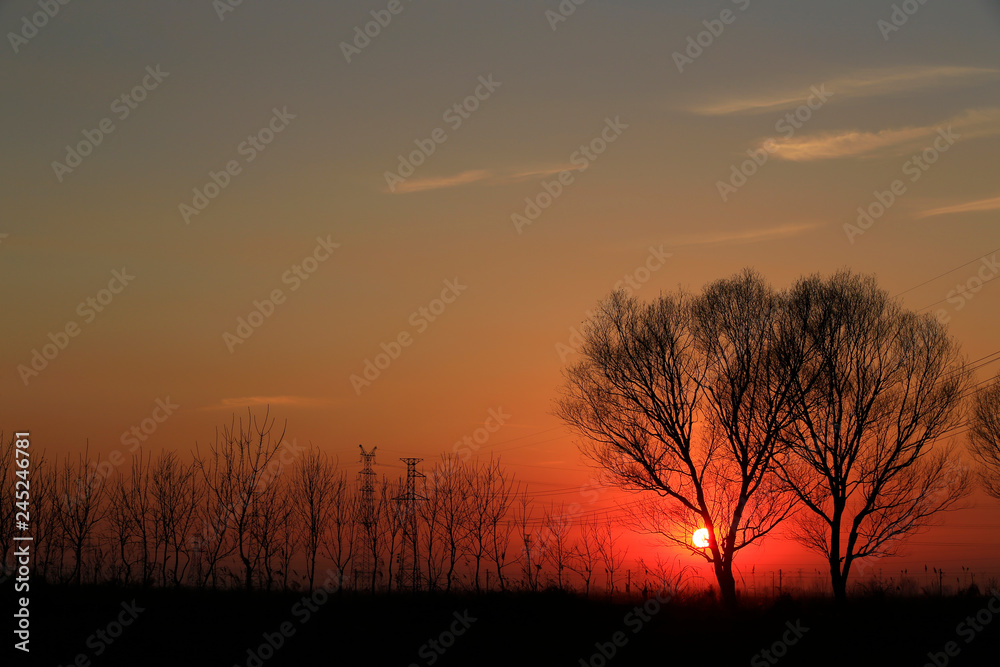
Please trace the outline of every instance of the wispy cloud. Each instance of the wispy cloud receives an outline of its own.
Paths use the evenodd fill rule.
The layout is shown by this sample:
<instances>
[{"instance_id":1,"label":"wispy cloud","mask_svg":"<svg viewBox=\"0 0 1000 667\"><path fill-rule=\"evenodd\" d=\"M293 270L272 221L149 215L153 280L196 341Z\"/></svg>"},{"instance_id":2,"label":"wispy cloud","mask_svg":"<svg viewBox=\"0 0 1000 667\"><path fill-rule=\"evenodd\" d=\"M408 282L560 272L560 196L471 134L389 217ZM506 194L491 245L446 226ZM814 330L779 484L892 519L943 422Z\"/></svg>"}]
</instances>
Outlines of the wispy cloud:
<instances>
[{"instance_id":1,"label":"wispy cloud","mask_svg":"<svg viewBox=\"0 0 1000 667\"><path fill-rule=\"evenodd\" d=\"M1000 70L985 68L940 66L936 67L908 67L859 71L821 83L836 100L861 97L871 97L905 92L958 86L996 79L1000 78ZM757 113L795 107L802 104L811 93L806 86L767 93L757 93L721 99L693 106L688 110L703 115L724 115L740 113ZM811 82L818 87L821 82Z\"/></svg>"},{"instance_id":2,"label":"wispy cloud","mask_svg":"<svg viewBox=\"0 0 1000 667\"><path fill-rule=\"evenodd\" d=\"M221 410L242 409L266 406L301 407L317 407L331 404L331 400L323 398L283 395L277 396L251 396L224 398L217 404L211 405L203 408L209 410Z\"/></svg>"},{"instance_id":3,"label":"wispy cloud","mask_svg":"<svg viewBox=\"0 0 1000 667\"><path fill-rule=\"evenodd\" d=\"M395 194L405 194L451 188L474 184L499 185L534 178L542 178L566 171L578 170L579 166L569 165L560 166L533 167L498 173L488 170L471 170L448 176L440 176L421 178L409 178L395 187Z\"/></svg>"},{"instance_id":4,"label":"wispy cloud","mask_svg":"<svg viewBox=\"0 0 1000 667\"><path fill-rule=\"evenodd\" d=\"M790 224L766 228L701 233L677 237L667 243L671 246L683 246L729 244L740 244L776 240L794 237L813 231L823 226L821 222Z\"/></svg>"},{"instance_id":5,"label":"wispy cloud","mask_svg":"<svg viewBox=\"0 0 1000 667\"><path fill-rule=\"evenodd\" d=\"M485 170L472 170L449 176L418 178L411 178L396 186L395 192L401 194L450 188L488 180L491 176L490 172Z\"/></svg>"},{"instance_id":6,"label":"wispy cloud","mask_svg":"<svg viewBox=\"0 0 1000 667\"><path fill-rule=\"evenodd\" d=\"M941 130L952 128L956 137L962 140L1000 135L1000 109L973 109L934 125L888 129L873 131L849 130L772 139L774 146L770 151L778 158L791 161L804 161L856 157L867 157L902 154L927 147Z\"/></svg>"},{"instance_id":7,"label":"wispy cloud","mask_svg":"<svg viewBox=\"0 0 1000 667\"><path fill-rule=\"evenodd\" d=\"M973 201L960 204L926 210L916 214L919 218L951 214L1000 210L1000 197L991 198Z\"/></svg>"}]
</instances>

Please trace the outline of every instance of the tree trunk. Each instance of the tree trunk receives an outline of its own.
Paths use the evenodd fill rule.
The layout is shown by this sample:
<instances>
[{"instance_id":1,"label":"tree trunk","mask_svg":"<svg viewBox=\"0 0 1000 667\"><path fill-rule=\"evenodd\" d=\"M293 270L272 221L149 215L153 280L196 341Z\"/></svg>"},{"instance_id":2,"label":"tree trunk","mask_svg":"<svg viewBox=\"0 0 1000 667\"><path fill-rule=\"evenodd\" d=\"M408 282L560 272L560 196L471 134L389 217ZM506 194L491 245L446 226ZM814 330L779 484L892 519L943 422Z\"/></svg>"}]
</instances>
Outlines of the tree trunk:
<instances>
[{"instance_id":1,"label":"tree trunk","mask_svg":"<svg viewBox=\"0 0 1000 667\"><path fill-rule=\"evenodd\" d=\"M736 591L735 580L732 570L732 563L716 563L715 565L715 572L720 591L722 601L725 607L730 610L734 610L738 605L738 600Z\"/></svg>"}]
</instances>

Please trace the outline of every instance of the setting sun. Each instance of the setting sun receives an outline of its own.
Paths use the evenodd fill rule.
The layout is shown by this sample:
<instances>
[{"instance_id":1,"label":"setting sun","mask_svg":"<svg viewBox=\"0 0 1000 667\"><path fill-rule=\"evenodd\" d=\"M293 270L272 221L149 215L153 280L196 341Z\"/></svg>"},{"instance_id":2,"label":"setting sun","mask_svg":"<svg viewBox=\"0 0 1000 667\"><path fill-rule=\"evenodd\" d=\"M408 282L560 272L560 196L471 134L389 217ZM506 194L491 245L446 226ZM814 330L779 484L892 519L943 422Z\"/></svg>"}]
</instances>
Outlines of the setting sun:
<instances>
[{"instance_id":1,"label":"setting sun","mask_svg":"<svg viewBox=\"0 0 1000 667\"><path fill-rule=\"evenodd\" d=\"M705 528L701 528L694 532L692 539L694 546L701 549L709 547L709 531Z\"/></svg>"}]
</instances>

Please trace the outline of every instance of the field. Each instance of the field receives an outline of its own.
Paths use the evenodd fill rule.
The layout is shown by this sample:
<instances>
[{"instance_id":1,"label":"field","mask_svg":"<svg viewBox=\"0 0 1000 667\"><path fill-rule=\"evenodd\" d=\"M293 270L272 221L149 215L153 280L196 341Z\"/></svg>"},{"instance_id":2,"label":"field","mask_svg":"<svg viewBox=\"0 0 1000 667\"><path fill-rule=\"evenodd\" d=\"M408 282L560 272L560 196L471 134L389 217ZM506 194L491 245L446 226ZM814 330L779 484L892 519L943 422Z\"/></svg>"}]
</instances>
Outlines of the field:
<instances>
[{"instance_id":1,"label":"field","mask_svg":"<svg viewBox=\"0 0 1000 667\"><path fill-rule=\"evenodd\" d=\"M786 597L758 604L746 599L740 611L726 614L711 598L678 597L661 604L655 597L609 602L557 591L475 595L436 594L361 596L349 593L311 598L302 594L55 586L35 589L32 598L32 663L50 665L239 666L306 665L522 665L569 666L705 664L712 665L942 665L975 666L998 665L1000 622L993 622L987 596L913 597L871 596L851 599L843 609L836 609L831 599Z\"/></svg>"}]
</instances>

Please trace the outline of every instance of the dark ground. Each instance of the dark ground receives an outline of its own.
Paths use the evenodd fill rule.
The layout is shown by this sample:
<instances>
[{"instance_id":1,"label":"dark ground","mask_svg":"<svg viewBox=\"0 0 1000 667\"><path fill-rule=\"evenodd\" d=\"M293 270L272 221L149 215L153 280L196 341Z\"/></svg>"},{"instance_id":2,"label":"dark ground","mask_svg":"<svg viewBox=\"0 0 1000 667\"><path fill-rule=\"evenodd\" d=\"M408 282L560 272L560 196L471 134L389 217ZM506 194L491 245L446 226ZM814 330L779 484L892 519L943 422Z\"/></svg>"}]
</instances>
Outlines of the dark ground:
<instances>
[{"instance_id":1,"label":"dark ground","mask_svg":"<svg viewBox=\"0 0 1000 667\"><path fill-rule=\"evenodd\" d=\"M34 584L30 603L32 630L30 659L11 649L12 612L3 612L12 661L4 665L88 665L257 667L283 665L387 665L406 667L413 665L517 665L574 666L661 665L787 665L1000 666L1000 613L979 631L959 624L987 607L988 597L912 598L865 598L852 600L838 612L830 600L785 599L747 607L728 615L709 600L674 600L643 620L633 609L643 601L610 603L557 592L531 594L334 596L305 619L302 593L293 594L122 589L103 587L44 587ZM270 658L259 662L247 654L265 642L263 633L276 633L285 622L293 631ZM797 621L802 635L780 660L768 661L759 652L777 642ZM96 635L99 630L117 632L111 625L133 599L143 611L108 645ZM468 629L440 655L426 643L439 637L467 611ZM604 660L594 643L609 645L618 631L621 645L610 660ZM14 610L8 586L4 609ZM954 642L951 658L945 654L948 642ZM938 653L935 665L927 653Z\"/></svg>"}]
</instances>

